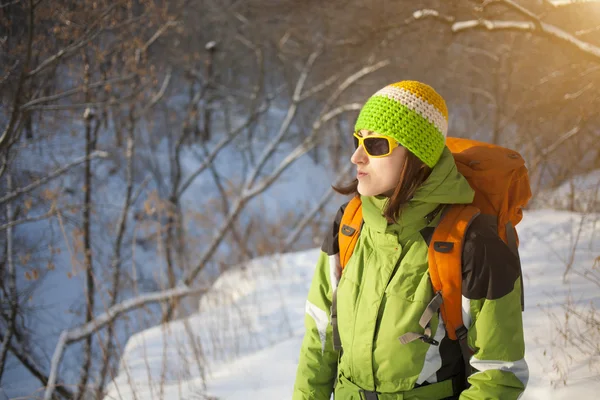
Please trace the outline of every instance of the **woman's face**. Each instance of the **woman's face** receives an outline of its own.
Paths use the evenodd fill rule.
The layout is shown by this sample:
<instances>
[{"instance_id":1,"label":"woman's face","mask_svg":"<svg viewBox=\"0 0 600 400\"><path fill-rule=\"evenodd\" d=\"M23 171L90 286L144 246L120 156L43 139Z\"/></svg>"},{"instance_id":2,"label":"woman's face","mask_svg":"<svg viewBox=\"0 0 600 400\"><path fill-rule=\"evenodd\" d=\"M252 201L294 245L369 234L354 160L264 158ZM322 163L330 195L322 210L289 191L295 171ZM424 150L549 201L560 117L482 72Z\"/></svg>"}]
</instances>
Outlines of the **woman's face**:
<instances>
[{"instance_id":1,"label":"woman's face","mask_svg":"<svg viewBox=\"0 0 600 400\"><path fill-rule=\"evenodd\" d=\"M402 146L397 147L387 156L379 158L371 158L365 151L363 146L359 146L352 155L351 162L357 166L358 192L364 196L371 196L382 195L390 197L399 182L405 158L408 150ZM362 130L359 132L364 137L371 136L373 132Z\"/></svg>"}]
</instances>

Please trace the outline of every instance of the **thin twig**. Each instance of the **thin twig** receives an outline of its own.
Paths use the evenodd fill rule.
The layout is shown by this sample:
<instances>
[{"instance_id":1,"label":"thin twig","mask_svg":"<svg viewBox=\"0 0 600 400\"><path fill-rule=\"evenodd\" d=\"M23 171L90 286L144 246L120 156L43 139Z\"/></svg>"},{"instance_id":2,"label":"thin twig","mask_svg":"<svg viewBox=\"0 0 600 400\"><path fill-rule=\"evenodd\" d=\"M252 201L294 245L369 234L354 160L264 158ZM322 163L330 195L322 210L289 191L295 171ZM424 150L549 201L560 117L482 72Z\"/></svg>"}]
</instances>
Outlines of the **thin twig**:
<instances>
[{"instance_id":1,"label":"thin twig","mask_svg":"<svg viewBox=\"0 0 600 400\"><path fill-rule=\"evenodd\" d=\"M28 17L29 21L27 30L28 32L27 49L25 61L20 74L19 79L13 100L12 111L8 124L4 131L0 137L0 151L10 148L12 140L13 130L20 114L19 104L21 100L21 95L27 76L27 71L31 62L34 30L34 13L33 0L30 0L29 12Z\"/></svg>"},{"instance_id":2,"label":"thin twig","mask_svg":"<svg viewBox=\"0 0 600 400\"><path fill-rule=\"evenodd\" d=\"M73 53L77 51L86 45L97 37L104 29L99 29L89 34L89 30L85 33L90 35L80 41L68 46L58 52L52 56L49 57L41 63L40 63L38 67L27 73L26 77L30 78L34 76L49 66L58 61L62 58ZM114 3L106 10L103 13L94 24L90 28L90 30L94 28L97 23L103 19L113 10L120 4L118 3Z\"/></svg>"},{"instance_id":3,"label":"thin twig","mask_svg":"<svg viewBox=\"0 0 600 400\"><path fill-rule=\"evenodd\" d=\"M288 236L284 242L282 250L284 253L294 249L292 247L294 243L296 243L299 236L306 227L325 206L328 203L335 193L333 187L330 187L324 194L314 207L310 210L296 226L292 232ZM353 164L349 163L339 175L336 180L337 184L343 180L353 168Z\"/></svg>"},{"instance_id":4,"label":"thin twig","mask_svg":"<svg viewBox=\"0 0 600 400\"><path fill-rule=\"evenodd\" d=\"M596 26L597 27L582 30L576 31L575 34L577 36L587 35L588 34L593 33L600 30L600 25Z\"/></svg>"},{"instance_id":5,"label":"thin twig","mask_svg":"<svg viewBox=\"0 0 600 400\"><path fill-rule=\"evenodd\" d=\"M42 367L33 358L30 351L26 351L18 341L16 334L11 343L9 343L9 350L34 377L38 379L43 386L46 386L48 382L48 377L43 371ZM56 390L64 399L73 399L73 393L61 385L57 385ZM0 334L0 341L3 341L5 337L1 331Z\"/></svg>"},{"instance_id":6,"label":"thin twig","mask_svg":"<svg viewBox=\"0 0 600 400\"><path fill-rule=\"evenodd\" d=\"M169 28L175 26L182 24L181 23L177 21L167 21L166 23L162 25L148 41L144 44L140 50L143 52L147 51L148 48Z\"/></svg>"},{"instance_id":7,"label":"thin twig","mask_svg":"<svg viewBox=\"0 0 600 400\"><path fill-rule=\"evenodd\" d=\"M64 174L71 168L85 162L87 159L91 160L97 158L108 158L108 152L97 150L88 156L81 157L66 165L59 168L55 171L44 177L22 188L20 188L0 198L0 205L12 200L24 194L29 192L42 185Z\"/></svg>"},{"instance_id":8,"label":"thin twig","mask_svg":"<svg viewBox=\"0 0 600 400\"><path fill-rule=\"evenodd\" d=\"M177 196L181 196L191 185L196 178L209 166L223 148L242 132L246 128L260 115L267 111L269 107L267 102L265 102L253 113L248 118L243 124L227 134L211 151L200 166L181 184Z\"/></svg>"},{"instance_id":9,"label":"thin twig","mask_svg":"<svg viewBox=\"0 0 600 400\"><path fill-rule=\"evenodd\" d=\"M0 85L2 85L9 77L14 70L15 70L19 63L19 60L16 60L12 67L8 68L7 72L5 74L0 80Z\"/></svg>"},{"instance_id":10,"label":"thin twig","mask_svg":"<svg viewBox=\"0 0 600 400\"><path fill-rule=\"evenodd\" d=\"M19 304L16 283L16 274L13 259L13 246L12 227L7 228L6 241L6 262L8 267L7 272L8 292L10 308L10 314L7 323L7 333L2 342L0 349L0 382L2 381L2 377L4 370L7 355L11 339L15 331L16 318ZM9 224L12 222L14 217L11 203L6 203L6 217ZM9 173L7 176L7 186L8 190L12 190L12 178Z\"/></svg>"},{"instance_id":11,"label":"thin twig","mask_svg":"<svg viewBox=\"0 0 600 400\"><path fill-rule=\"evenodd\" d=\"M320 48L310 54L305 64L296 83L290 106L286 115L279 128L278 132L270 143L264 148L262 153L259 157L259 161L247 178L244 184L246 188L252 187L262 170L264 166L277 147L281 142L287 133L296 113L303 89L308 76L312 69L316 60L322 52L322 48Z\"/></svg>"},{"instance_id":12,"label":"thin twig","mask_svg":"<svg viewBox=\"0 0 600 400\"><path fill-rule=\"evenodd\" d=\"M112 98L105 101L89 102L69 104L49 105L33 105L27 108L28 111L35 110L56 111L75 110L91 108L100 108L107 107L115 105L120 105L132 99L136 99L139 94L142 93L142 89L137 90L124 96L119 98ZM146 84L142 88L146 89Z\"/></svg>"},{"instance_id":13,"label":"thin twig","mask_svg":"<svg viewBox=\"0 0 600 400\"><path fill-rule=\"evenodd\" d=\"M96 287L94 279L93 257L91 245L91 224L92 190L92 176L91 161L89 158L85 161L84 178L84 189L83 229L83 250L85 274L85 288L86 310L85 314L86 322L90 322L93 319L95 304ZM78 390L75 400L81 400L86 394L86 388L89 376L91 366L92 348L92 337L91 335L86 338L83 348L82 372L78 386ZM94 132L92 128L93 119L86 109L83 115L85 131L86 156L88 156L92 153L94 145ZM84 77L83 76L85 101L90 102L91 98L91 94L88 87L91 73L90 68L89 58L85 49L83 55ZM100 122L98 119L95 124L100 127Z\"/></svg>"},{"instance_id":14,"label":"thin twig","mask_svg":"<svg viewBox=\"0 0 600 400\"><path fill-rule=\"evenodd\" d=\"M166 73L165 79L164 79L160 89L152 98L140 114L140 116L144 116L151 108L155 106L158 102L164 95L169 84L172 75L172 71L171 67L168 67Z\"/></svg>"},{"instance_id":15,"label":"thin twig","mask_svg":"<svg viewBox=\"0 0 600 400\"><path fill-rule=\"evenodd\" d=\"M18 220L9 221L9 222L3 225L0 225L0 231L6 230L13 227L23 224L27 223L40 221L51 217L56 214L56 210L54 205L52 205L50 210L46 213L42 215L34 217L29 217Z\"/></svg>"},{"instance_id":16,"label":"thin twig","mask_svg":"<svg viewBox=\"0 0 600 400\"><path fill-rule=\"evenodd\" d=\"M14 1L4 4L0 5L0 9L11 6L17 4L23 0L12 0Z\"/></svg>"},{"instance_id":17,"label":"thin twig","mask_svg":"<svg viewBox=\"0 0 600 400\"><path fill-rule=\"evenodd\" d=\"M20 109L25 110L31 109L32 106L42 103L53 101L79 93L85 89L82 85L79 87L73 88L57 94L40 98L35 99L28 102L22 105ZM138 75L135 74L129 74L128 76L115 78L93 83L89 85L89 88L94 88L104 86L110 84L125 82L134 78Z\"/></svg>"},{"instance_id":18,"label":"thin twig","mask_svg":"<svg viewBox=\"0 0 600 400\"><path fill-rule=\"evenodd\" d=\"M111 264L112 276L112 289L110 293L110 297L109 308L116 305L120 289L121 267L121 253L125 231L127 227L127 219L132 201L134 170L135 142L135 124L133 106L130 110L130 117L126 151L127 166L126 173L126 178L127 184L125 194L125 199L117 225L116 234L116 238L113 247L113 259ZM114 325L110 322L106 335L108 343L103 358L99 381L96 393L99 399L101 396L109 366L113 348L113 337Z\"/></svg>"},{"instance_id":19,"label":"thin twig","mask_svg":"<svg viewBox=\"0 0 600 400\"><path fill-rule=\"evenodd\" d=\"M577 125L567 132L563 134L553 143L544 149L540 151L540 153L531 163L531 170L536 170L539 163L543 161L555 151L562 146L562 144L582 131L581 118Z\"/></svg>"}]
</instances>

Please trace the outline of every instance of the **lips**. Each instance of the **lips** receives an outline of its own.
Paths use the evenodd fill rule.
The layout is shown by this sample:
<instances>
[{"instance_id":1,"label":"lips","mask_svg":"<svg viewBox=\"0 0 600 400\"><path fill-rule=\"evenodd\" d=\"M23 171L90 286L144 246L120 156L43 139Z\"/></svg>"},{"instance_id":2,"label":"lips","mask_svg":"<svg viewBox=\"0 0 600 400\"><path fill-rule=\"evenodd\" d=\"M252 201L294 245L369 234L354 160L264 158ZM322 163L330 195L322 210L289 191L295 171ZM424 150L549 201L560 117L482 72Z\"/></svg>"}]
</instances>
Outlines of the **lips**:
<instances>
[{"instance_id":1,"label":"lips","mask_svg":"<svg viewBox=\"0 0 600 400\"><path fill-rule=\"evenodd\" d=\"M363 177L368 175L368 174L362 171L357 171L357 179L359 179Z\"/></svg>"}]
</instances>

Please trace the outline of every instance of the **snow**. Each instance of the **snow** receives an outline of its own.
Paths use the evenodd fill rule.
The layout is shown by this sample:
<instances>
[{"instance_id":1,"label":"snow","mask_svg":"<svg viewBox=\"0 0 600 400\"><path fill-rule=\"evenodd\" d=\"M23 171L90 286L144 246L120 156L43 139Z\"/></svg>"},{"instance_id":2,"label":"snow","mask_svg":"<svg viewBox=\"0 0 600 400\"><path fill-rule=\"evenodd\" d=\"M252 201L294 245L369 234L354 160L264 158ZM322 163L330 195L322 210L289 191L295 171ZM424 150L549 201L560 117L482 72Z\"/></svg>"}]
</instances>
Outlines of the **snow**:
<instances>
[{"instance_id":1,"label":"snow","mask_svg":"<svg viewBox=\"0 0 600 400\"><path fill-rule=\"evenodd\" d=\"M198 313L185 320L149 329L131 337L126 346L118 375L109 386L106 399L165 398L175 399L214 398L221 400L245 400L249 398L274 399L287 399L291 397L299 351L303 335L304 305L319 249L285 254L253 260L242 268L233 269L221 276L210 295L201 300ZM587 215L555 210L526 211L523 221L518 225L525 290L525 308L524 318L527 360L530 370L530 381L522 400L547 399L596 399L600 383L590 364L597 368L599 360L577 350L559 337L558 328L564 321L564 305L568 298L573 306L583 309L591 304L597 308L600 304L599 287L582 276L584 270L591 268L600 248L600 241L596 232L599 215ZM567 264L573 265L563 284L563 275ZM203 359L195 357L200 346L203 351ZM572 318L566 323L575 328L576 322Z\"/></svg>"}]
</instances>

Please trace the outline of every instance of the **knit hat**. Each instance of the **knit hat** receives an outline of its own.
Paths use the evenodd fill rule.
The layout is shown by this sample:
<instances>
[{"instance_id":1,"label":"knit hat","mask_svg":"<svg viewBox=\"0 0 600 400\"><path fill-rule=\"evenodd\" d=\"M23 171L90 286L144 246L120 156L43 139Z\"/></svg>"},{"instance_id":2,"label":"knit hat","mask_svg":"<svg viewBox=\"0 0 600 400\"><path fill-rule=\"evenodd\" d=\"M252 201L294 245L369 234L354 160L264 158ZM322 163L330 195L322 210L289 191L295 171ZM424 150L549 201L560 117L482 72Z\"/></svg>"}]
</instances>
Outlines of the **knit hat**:
<instances>
[{"instance_id":1,"label":"knit hat","mask_svg":"<svg viewBox=\"0 0 600 400\"><path fill-rule=\"evenodd\" d=\"M444 99L431 87L423 83L415 81L402 81L387 86L380 90L370 97L361 110L355 125L355 131L366 130L394 138L396 140L431 168L435 166L442 154L445 145L448 123L448 112Z\"/></svg>"}]
</instances>

